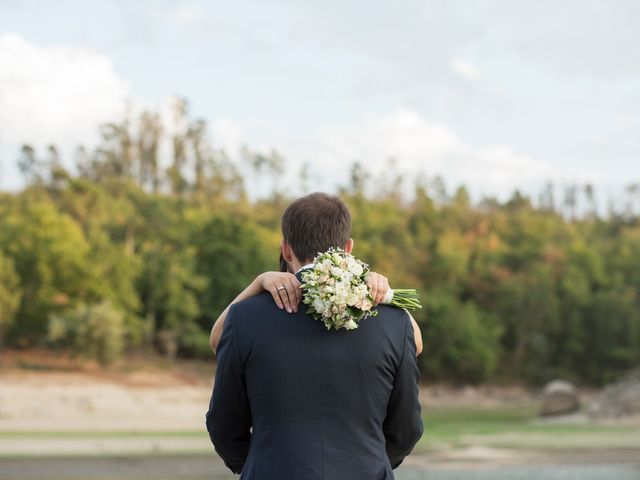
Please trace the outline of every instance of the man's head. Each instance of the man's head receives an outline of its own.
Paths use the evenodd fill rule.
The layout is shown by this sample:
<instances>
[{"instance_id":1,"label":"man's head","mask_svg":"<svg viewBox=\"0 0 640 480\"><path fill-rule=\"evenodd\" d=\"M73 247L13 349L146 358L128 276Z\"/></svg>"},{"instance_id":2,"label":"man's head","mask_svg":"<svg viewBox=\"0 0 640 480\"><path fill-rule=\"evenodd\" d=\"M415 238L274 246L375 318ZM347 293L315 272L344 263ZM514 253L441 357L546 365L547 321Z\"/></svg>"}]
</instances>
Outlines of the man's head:
<instances>
[{"instance_id":1,"label":"man's head","mask_svg":"<svg viewBox=\"0 0 640 480\"><path fill-rule=\"evenodd\" d=\"M301 265L311 262L316 255L325 251L332 247L342 248L349 252L353 249L353 241L351 237L351 216L347 207L339 198L322 193L313 193L296 200L289 205L282 216L281 223L283 238L281 243L282 255L289 265L297 268Z\"/></svg>"}]
</instances>

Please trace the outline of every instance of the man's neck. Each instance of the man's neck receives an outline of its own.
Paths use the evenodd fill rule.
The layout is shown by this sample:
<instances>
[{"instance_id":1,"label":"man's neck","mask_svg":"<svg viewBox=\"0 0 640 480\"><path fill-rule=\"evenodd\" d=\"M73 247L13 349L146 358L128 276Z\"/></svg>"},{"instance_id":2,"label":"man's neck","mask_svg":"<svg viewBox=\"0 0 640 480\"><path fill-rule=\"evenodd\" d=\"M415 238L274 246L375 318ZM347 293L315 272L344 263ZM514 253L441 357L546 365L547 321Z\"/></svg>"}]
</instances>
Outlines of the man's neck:
<instances>
[{"instance_id":1,"label":"man's neck","mask_svg":"<svg viewBox=\"0 0 640 480\"><path fill-rule=\"evenodd\" d=\"M293 255L288 263L289 271L292 272L298 273L302 268L306 267L311 264L312 264L313 260L311 259L304 260L302 261Z\"/></svg>"}]
</instances>

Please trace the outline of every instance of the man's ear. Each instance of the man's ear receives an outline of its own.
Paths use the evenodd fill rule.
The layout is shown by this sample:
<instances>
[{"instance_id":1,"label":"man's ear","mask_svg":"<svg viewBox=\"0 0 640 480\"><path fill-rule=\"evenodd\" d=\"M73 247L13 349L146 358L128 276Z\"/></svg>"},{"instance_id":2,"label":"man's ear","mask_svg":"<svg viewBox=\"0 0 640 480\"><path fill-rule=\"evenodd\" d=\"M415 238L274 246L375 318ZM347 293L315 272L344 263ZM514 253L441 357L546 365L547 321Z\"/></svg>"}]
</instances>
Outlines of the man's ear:
<instances>
[{"instance_id":1,"label":"man's ear","mask_svg":"<svg viewBox=\"0 0 640 480\"><path fill-rule=\"evenodd\" d=\"M292 250L290 246L285 240L283 237L280 241L280 246L283 258L287 263L291 263L292 259Z\"/></svg>"},{"instance_id":2,"label":"man's ear","mask_svg":"<svg viewBox=\"0 0 640 480\"><path fill-rule=\"evenodd\" d=\"M354 245L354 241L353 238L349 238L349 239L346 243L344 249L346 253L351 253L353 249Z\"/></svg>"}]
</instances>

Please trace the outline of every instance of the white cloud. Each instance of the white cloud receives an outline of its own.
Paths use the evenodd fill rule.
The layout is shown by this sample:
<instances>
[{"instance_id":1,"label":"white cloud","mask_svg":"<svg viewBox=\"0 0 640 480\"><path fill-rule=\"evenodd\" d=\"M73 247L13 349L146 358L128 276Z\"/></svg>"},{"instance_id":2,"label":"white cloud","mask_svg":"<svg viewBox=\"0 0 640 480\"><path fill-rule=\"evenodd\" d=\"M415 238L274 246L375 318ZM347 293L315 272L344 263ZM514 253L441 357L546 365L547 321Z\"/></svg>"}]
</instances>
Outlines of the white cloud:
<instances>
[{"instance_id":1,"label":"white cloud","mask_svg":"<svg viewBox=\"0 0 640 480\"><path fill-rule=\"evenodd\" d=\"M562 178L561 173L549 163L526 154L506 145L476 146L462 140L458 134L446 124L430 122L410 109L401 109L385 114L371 117L349 125L327 127L302 137L279 131L272 125L270 129L258 128L226 117L213 122L212 127L214 144L225 149L234 156L239 146L245 144L264 152L276 149L284 155L288 165L278 183L292 194L298 193L299 169L304 162L309 164L313 190L332 191L348 182L352 164L358 161L373 178L372 193L393 177L388 172L392 158L393 168L410 182L414 179L442 176L449 186L466 185L477 198L481 195L495 195L504 199L509 197L516 188L535 193L548 181L556 181ZM271 186L265 184L263 189L253 185L250 196Z\"/></svg>"},{"instance_id":2,"label":"white cloud","mask_svg":"<svg viewBox=\"0 0 640 480\"><path fill-rule=\"evenodd\" d=\"M234 155L239 151L246 141L246 133L244 127L239 123L230 118L224 117L215 120L212 124L212 138L214 145L218 148L224 149L229 154Z\"/></svg>"},{"instance_id":3,"label":"white cloud","mask_svg":"<svg viewBox=\"0 0 640 480\"><path fill-rule=\"evenodd\" d=\"M412 110L403 109L344 128L333 128L322 131L309 150L313 152L311 158L314 166L321 166L320 172L325 172L331 178L346 178L347 166L356 160L363 164L369 172L383 179L390 157L394 159L398 170L413 177L441 175L451 184L465 184L474 191L508 196L514 188L545 182L557 178L558 174L549 163L532 157L505 145L473 146L465 142L447 125L429 122Z\"/></svg>"},{"instance_id":4,"label":"white cloud","mask_svg":"<svg viewBox=\"0 0 640 480\"><path fill-rule=\"evenodd\" d=\"M17 34L0 34L0 142L2 166L0 189L16 186L18 182L14 159L21 144L30 143L39 148L53 142L63 150L69 150L79 143L94 143L98 125L102 122L119 118L122 113L125 99L129 92L129 85L116 74L111 59L90 49L71 46L43 46L30 43Z\"/></svg>"},{"instance_id":5,"label":"white cloud","mask_svg":"<svg viewBox=\"0 0 640 480\"><path fill-rule=\"evenodd\" d=\"M450 67L452 71L461 76L469 79L474 80L479 78L481 74L479 70L473 65L467 61L457 58L453 58L450 63Z\"/></svg>"}]
</instances>

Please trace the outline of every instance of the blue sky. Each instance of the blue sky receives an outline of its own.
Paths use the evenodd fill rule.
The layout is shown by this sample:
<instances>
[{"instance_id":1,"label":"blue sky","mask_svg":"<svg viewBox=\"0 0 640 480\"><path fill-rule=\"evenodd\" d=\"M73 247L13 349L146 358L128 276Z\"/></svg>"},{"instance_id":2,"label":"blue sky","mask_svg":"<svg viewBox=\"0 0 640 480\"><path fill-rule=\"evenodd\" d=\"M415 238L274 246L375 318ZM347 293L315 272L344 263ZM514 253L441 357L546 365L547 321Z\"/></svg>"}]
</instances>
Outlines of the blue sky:
<instances>
[{"instance_id":1,"label":"blue sky","mask_svg":"<svg viewBox=\"0 0 640 480\"><path fill-rule=\"evenodd\" d=\"M234 155L242 143L263 150L278 149L289 162L284 181L295 188L295 172L307 162L318 188L331 189L347 179L347 164L358 159L377 177L384 178L388 157L395 157L397 168L417 176L442 175L449 185L467 184L474 194L506 196L516 187L534 194L549 180L561 186L573 182L595 184L602 197L617 197L628 183L640 181L640 3L631 0L533 1L484 0L470 1L309 1L220 2L216 1L59 1L0 0L0 190L15 189L22 184L14 162L21 142L42 146L54 141L67 153L78 143L93 144L97 123L118 117L126 98L136 105L164 108L173 94L188 98L194 115L209 120L213 143Z\"/></svg>"}]
</instances>

